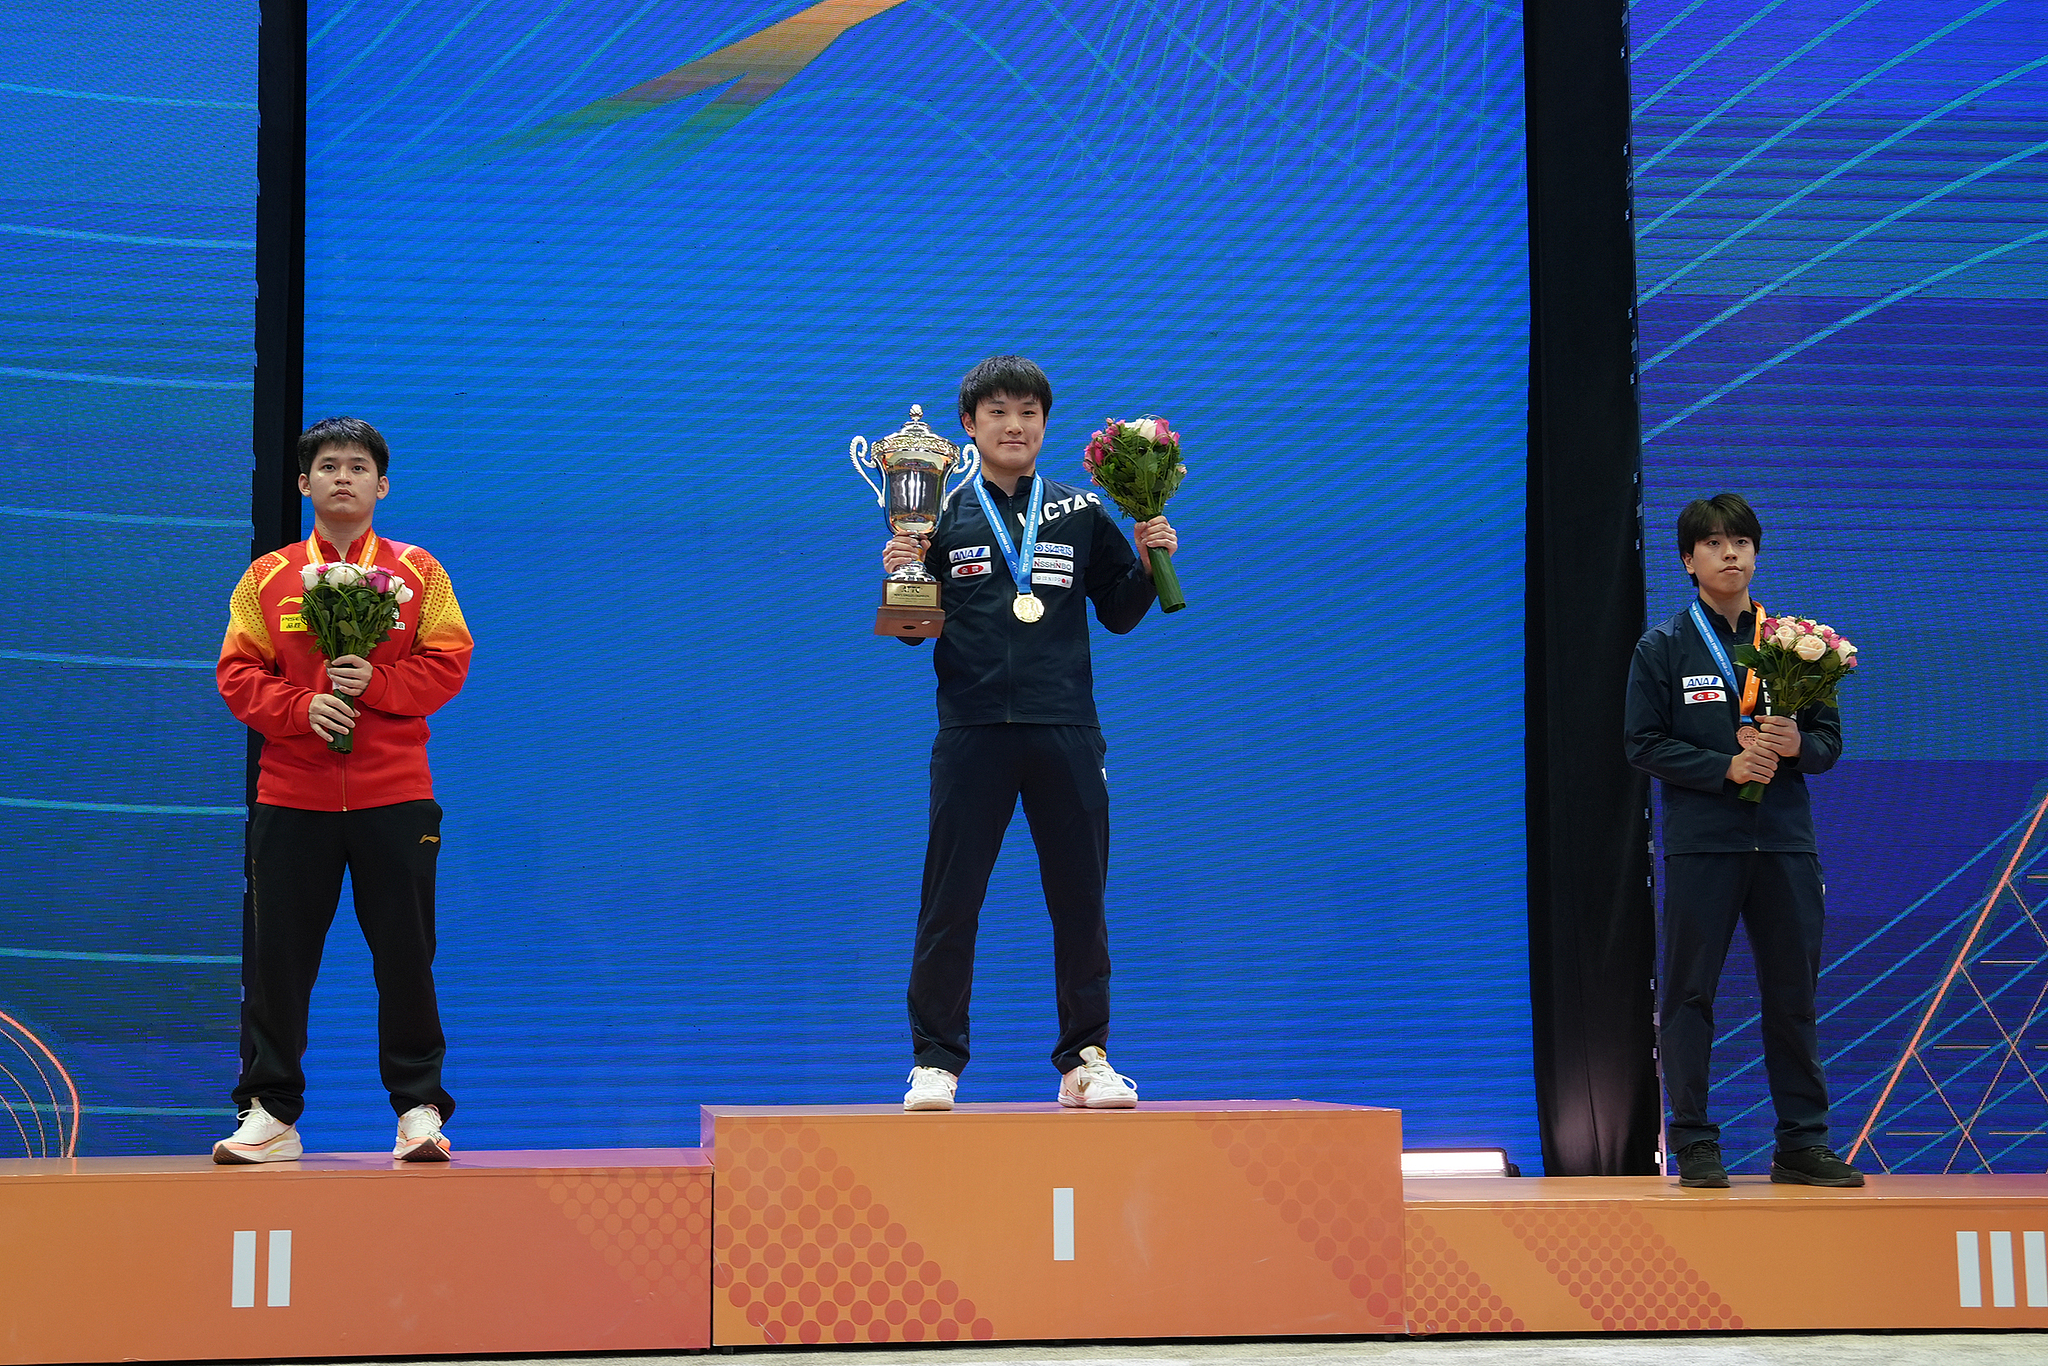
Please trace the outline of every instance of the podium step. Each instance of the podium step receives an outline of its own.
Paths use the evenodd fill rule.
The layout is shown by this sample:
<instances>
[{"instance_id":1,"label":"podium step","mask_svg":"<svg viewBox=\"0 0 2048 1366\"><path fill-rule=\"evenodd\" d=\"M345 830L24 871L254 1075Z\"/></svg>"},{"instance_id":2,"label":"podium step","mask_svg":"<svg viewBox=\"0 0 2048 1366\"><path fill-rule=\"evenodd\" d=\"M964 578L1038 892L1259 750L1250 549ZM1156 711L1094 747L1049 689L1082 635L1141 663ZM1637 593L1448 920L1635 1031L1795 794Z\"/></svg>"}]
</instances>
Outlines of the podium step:
<instances>
[{"instance_id":1,"label":"podium step","mask_svg":"<svg viewBox=\"0 0 2048 1366\"><path fill-rule=\"evenodd\" d=\"M0 1363L143 1360L511 1354L708 1348L708 1267L712 1170L703 1153L662 1150L458 1154L452 1165L396 1165L387 1154L316 1155L274 1166L217 1167L206 1157L0 1161Z\"/></svg>"},{"instance_id":2,"label":"podium step","mask_svg":"<svg viewBox=\"0 0 2048 1366\"><path fill-rule=\"evenodd\" d=\"M705 1107L701 1141L718 1168L713 1227L712 1334L717 1345L1402 1333L1405 1326L1399 1112L1315 1102L1148 1103L1133 1111L1086 1112L1047 1105L966 1104L946 1113L907 1114L894 1106L787 1108Z\"/></svg>"}]
</instances>

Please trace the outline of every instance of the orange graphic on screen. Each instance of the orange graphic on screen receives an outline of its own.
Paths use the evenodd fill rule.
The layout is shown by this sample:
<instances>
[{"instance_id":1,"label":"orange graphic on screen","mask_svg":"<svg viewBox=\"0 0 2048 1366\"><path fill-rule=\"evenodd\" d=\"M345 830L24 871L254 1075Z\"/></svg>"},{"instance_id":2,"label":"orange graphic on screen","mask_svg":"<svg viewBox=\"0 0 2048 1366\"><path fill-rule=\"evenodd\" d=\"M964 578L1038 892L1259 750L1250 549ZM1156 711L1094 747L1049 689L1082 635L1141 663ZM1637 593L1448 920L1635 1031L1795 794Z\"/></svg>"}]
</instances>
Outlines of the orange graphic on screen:
<instances>
[{"instance_id":1,"label":"orange graphic on screen","mask_svg":"<svg viewBox=\"0 0 2048 1366\"><path fill-rule=\"evenodd\" d=\"M904 0L825 0L768 28L627 89L470 151L438 159L415 174L435 174L490 162L601 130L722 86L713 99L650 149L650 155L672 160L685 158L738 125L851 28L900 5Z\"/></svg>"}]
</instances>

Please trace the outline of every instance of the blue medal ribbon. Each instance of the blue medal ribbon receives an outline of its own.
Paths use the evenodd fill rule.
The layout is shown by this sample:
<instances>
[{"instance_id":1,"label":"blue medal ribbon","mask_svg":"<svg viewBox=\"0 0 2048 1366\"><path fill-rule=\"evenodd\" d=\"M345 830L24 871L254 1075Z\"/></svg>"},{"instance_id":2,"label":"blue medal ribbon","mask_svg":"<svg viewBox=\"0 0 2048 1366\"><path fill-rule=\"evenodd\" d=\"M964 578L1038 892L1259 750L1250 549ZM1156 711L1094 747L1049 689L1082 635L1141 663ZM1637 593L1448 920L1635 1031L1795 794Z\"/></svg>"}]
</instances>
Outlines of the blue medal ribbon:
<instances>
[{"instance_id":1,"label":"blue medal ribbon","mask_svg":"<svg viewBox=\"0 0 2048 1366\"><path fill-rule=\"evenodd\" d=\"M1695 598L1689 609L1695 627L1706 644L1719 671L1730 700L1738 710L1737 725L1754 724L1751 718L1740 714L1740 695L1734 666L1729 655L1719 640L1718 634L1708 622L1699 600ZM1756 610L1756 604L1751 602L1752 611Z\"/></svg>"},{"instance_id":2,"label":"blue medal ribbon","mask_svg":"<svg viewBox=\"0 0 2048 1366\"><path fill-rule=\"evenodd\" d=\"M1007 527L1007 517L998 513L988 495L984 480L977 477L974 481L975 491L985 516L997 538L1019 596L1032 596L1030 567L1013 542ZM1042 508L1042 478L1034 473L1030 493L1030 507L1023 525L1023 544L1035 555Z\"/></svg>"}]
</instances>

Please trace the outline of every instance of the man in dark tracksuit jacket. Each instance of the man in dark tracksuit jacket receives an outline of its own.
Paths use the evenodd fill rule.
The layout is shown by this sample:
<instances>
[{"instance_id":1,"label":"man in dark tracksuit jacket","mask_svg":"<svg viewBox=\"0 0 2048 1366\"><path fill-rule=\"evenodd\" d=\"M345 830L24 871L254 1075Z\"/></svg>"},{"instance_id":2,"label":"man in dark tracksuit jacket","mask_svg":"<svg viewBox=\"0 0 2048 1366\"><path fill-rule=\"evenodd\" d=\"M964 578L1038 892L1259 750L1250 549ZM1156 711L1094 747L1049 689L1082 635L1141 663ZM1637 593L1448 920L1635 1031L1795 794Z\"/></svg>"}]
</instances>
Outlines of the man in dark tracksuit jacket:
<instances>
[{"instance_id":1,"label":"man in dark tracksuit jacket","mask_svg":"<svg viewBox=\"0 0 2048 1366\"><path fill-rule=\"evenodd\" d=\"M1053 932L1059 1035L1051 1059L1063 1076L1059 1101L1078 1108L1127 1108L1137 1102L1135 1086L1107 1065L1110 976L1104 897L1109 853L1105 746L1094 701L1087 612L1116 634L1132 631L1157 597L1148 572L1097 493L1037 476L1036 457L1052 396L1042 370L1019 357L997 357L968 374L959 397L964 422L982 452L983 473L951 497L927 546L894 539L884 557L888 568L919 556L941 583L944 631L934 644L940 729L932 750L929 838L908 999L915 1063L905 1109L947 1110L970 1055L968 1018L978 917L991 873L1020 796L1034 841ZM1035 619L1017 609L1020 586L1009 565L1014 551L1043 610ZM1139 542L1174 549L1173 531L1162 518L1139 525ZM1034 544L1024 541L1035 492L1038 525ZM1005 524L1010 549L988 519L990 510Z\"/></svg>"},{"instance_id":2,"label":"man in dark tracksuit jacket","mask_svg":"<svg viewBox=\"0 0 2048 1366\"><path fill-rule=\"evenodd\" d=\"M1704 620L1730 664L1738 647L1753 643L1759 606L1747 594L1762 530L1740 496L1727 494L1688 505L1679 522L1681 557L1700 589L1698 602L1641 638L1631 668L1624 724L1630 763L1662 780L1665 861L1664 952L1660 1006L1660 1054L1670 1106L1669 1143L1678 1156L1682 1186L1726 1187L1716 1126L1707 1114L1714 997L1737 919L1744 923L1752 946L1762 1007L1766 1071L1777 1118L1773 1181L1822 1185L1862 1185L1862 1177L1827 1148L1829 1105L1817 1041L1815 1006L1823 920L1823 885L1805 776L1831 769L1842 750L1839 712L1831 705L1814 706L1793 717L1769 717L1754 693L1755 719L1744 712L1748 670L1723 667L1700 627ZM1768 783L1760 803L1744 802L1736 793L1751 779Z\"/></svg>"}]
</instances>

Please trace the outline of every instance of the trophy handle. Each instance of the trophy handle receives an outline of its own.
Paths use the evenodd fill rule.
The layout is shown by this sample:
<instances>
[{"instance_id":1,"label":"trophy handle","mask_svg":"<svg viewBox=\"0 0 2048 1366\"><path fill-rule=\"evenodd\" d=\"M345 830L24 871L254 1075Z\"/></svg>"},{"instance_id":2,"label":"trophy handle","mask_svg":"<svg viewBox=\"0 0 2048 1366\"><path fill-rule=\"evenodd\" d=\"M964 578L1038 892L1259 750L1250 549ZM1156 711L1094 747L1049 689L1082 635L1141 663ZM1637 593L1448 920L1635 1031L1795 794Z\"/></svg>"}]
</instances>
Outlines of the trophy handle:
<instances>
[{"instance_id":1,"label":"trophy handle","mask_svg":"<svg viewBox=\"0 0 2048 1366\"><path fill-rule=\"evenodd\" d=\"M852 438L849 449L849 457L857 473L876 495L878 507L887 508L886 494L881 484L866 472L871 469L878 469L877 462L869 455L869 443L865 437L857 435Z\"/></svg>"},{"instance_id":2,"label":"trophy handle","mask_svg":"<svg viewBox=\"0 0 2048 1366\"><path fill-rule=\"evenodd\" d=\"M971 482L978 472L980 461L980 455L977 447L971 442L966 445L960 468L961 472L958 482L945 492L941 502L942 510L949 506L954 497Z\"/></svg>"}]
</instances>

